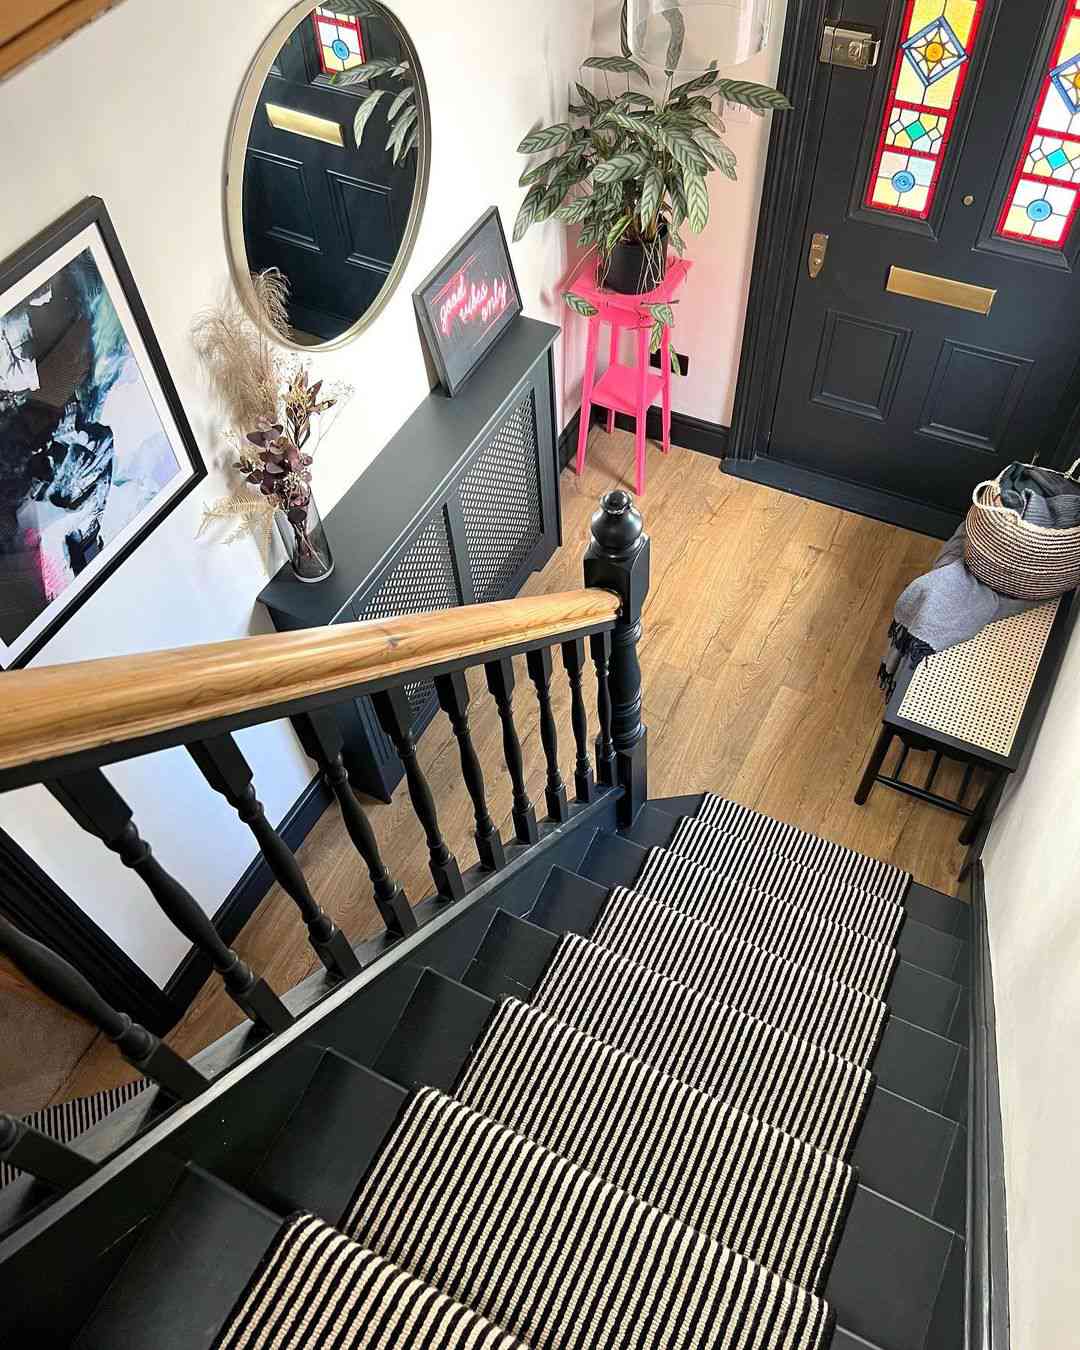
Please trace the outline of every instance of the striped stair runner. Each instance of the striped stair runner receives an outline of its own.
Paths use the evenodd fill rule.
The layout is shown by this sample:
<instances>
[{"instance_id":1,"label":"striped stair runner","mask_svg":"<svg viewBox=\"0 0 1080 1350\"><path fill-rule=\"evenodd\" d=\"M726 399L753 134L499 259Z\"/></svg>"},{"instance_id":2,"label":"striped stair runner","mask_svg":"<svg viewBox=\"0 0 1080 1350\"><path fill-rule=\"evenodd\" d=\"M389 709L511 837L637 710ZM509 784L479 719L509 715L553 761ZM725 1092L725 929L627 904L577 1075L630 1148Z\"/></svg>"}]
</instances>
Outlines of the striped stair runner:
<instances>
[{"instance_id":1,"label":"striped stair runner","mask_svg":"<svg viewBox=\"0 0 1080 1350\"><path fill-rule=\"evenodd\" d=\"M536 1142L788 1280L816 1293L822 1290L857 1179L849 1166L516 1000L508 999L499 1006L455 1090L462 1103Z\"/></svg>"},{"instance_id":2,"label":"striped stair runner","mask_svg":"<svg viewBox=\"0 0 1080 1350\"><path fill-rule=\"evenodd\" d=\"M806 967L817 969L873 997L881 997L889 985L898 957L894 948L836 920L710 871L706 867L664 849L650 849L641 873L632 886L635 892Z\"/></svg>"},{"instance_id":3,"label":"striped stair runner","mask_svg":"<svg viewBox=\"0 0 1080 1350\"><path fill-rule=\"evenodd\" d=\"M760 851L752 841L724 833L696 819L685 818L679 822L668 846L669 851L691 859L720 875L775 895L837 922L841 922L880 942L894 944L905 916L902 905L853 886L836 877L816 871L779 854Z\"/></svg>"},{"instance_id":4,"label":"striped stair runner","mask_svg":"<svg viewBox=\"0 0 1080 1350\"><path fill-rule=\"evenodd\" d=\"M469 1350L523 1350L523 1344L477 1314L340 1234L316 1217L299 1215L286 1222L214 1345L215 1350L343 1350L347 1347L370 1347L374 1350L394 1350L399 1347Z\"/></svg>"},{"instance_id":5,"label":"striped stair runner","mask_svg":"<svg viewBox=\"0 0 1080 1350\"><path fill-rule=\"evenodd\" d=\"M530 1346L601 1350L619 1346L739 1350L825 1350L832 1335L832 1314L824 1302L534 1142L433 1089L422 1089L411 1099L358 1192L341 1226L348 1236L484 1316Z\"/></svg>"},{"instance_id":6,"label":"striped stair runner","mask_svg":"<svg viewBox=\"0 0 1080 1350\"><path fill-rule=\"evenodd\" d=\"M830 841L714 794L706 794L696 818L725 833L751 841L761 850L775 853L852 886L900 904L910 882L910 874L895 866Z\"/></svg>"},{"instance_id":7,"label":"striped stair runner","mask_svg":"<svg viewBox=\"0 0 1080 1350\"><path fill-rule=\"evenodd\" d=\"M810 1144L845 1160L852 1146L874 1083L871 1074L859 1065L732 1008L572 934L563 939L533 995L532 1004L557 1020L579 1029Z\"/></svg>"},{"instance_id":8,"label":"striped stair runner","mask_svg":"<svg viewBox=\"0 0 1080 1350\"><path fill-rule=\"evenodd\" d=\"M873 1060L888 1016L887 1004L843 983L779 957L629 890L618 888L612 892L589 941L727 1005L865 1066Z\"/></svg>"},{"instance_id":9,"label":"striped stair runner","mask_svg":"<svg viewBox=\"0 0 1080 1350\"><path fill-rule=\"evenodd\" d=\"M132 1100L148 1089L150 1085L146 1080L139 1079L115 1088L76 1098L25 1115L22 1119L29 1126L61 1143L70 1143L128 1101ZM0 1189L24 1174L18 1169L0 1162Z\"/></svg>"}]
</instances>

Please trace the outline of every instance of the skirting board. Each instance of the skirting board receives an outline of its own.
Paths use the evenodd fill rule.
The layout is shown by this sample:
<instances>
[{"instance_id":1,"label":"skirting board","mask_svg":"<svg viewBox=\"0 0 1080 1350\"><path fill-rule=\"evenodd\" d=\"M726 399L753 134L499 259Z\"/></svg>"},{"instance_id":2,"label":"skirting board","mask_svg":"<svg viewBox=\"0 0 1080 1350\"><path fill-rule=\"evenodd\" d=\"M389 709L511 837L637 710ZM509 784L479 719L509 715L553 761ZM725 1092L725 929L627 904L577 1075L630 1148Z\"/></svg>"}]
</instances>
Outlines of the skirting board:
<instances>
[{"instance_id":1,"label":"skirting board","mask_svg":"<svg viewBox=\"0 0 1080 1350\"><path fill-rule=\"evenodd\" d=\"M729 428L673 411L671 425L671 436L673 444L722 460L727 452ZM559 437L558 451L560 469L566 468L573 460L576 454L580 422L580 409L573 416ZM649 439L658 442L661 438L661 413L658 407L649 408L646 425L646 434ZM635 428L635 418L618 412L615 425L621 430L633 432ZM592 416L593 425L602 425L606 420L606 410L594 406Z\"/></svg>"},{"instance_id":2,"label":"skirting board","mask_svg":"<svg viewBox=\"0 0 1080 1350\"><path fill-rule=\"evenodd\" d=\"M978 860L971 874L972 931L971 1046L969 1098L970 1143L969 1148L967 1258L966 1280L967 1350L1009 1350L1010 1343L1006 1190L999 1073L996 1045L996 1025L983 866Z\"/></svg>"},{"instance_id":3,"label":"skirting board","mask_svg":"<svg viewBox=\"0 0 1080 1350\"><path fill-rule=\"evenodd\" d=\"M275 880L263 855L258 853L214 916L215 926L226 943L232 943L269 892ZM302 844L332 800L330 792L320 776L316 776L289 810L278 828L287 845L294 851ZM165 994L175 1018L173 1025L183 1016L213 971L208 957L193 949L184 959L166 985ZM302 921L298 912L295 920L302 930Z\"/></svg>"}]
</instances>

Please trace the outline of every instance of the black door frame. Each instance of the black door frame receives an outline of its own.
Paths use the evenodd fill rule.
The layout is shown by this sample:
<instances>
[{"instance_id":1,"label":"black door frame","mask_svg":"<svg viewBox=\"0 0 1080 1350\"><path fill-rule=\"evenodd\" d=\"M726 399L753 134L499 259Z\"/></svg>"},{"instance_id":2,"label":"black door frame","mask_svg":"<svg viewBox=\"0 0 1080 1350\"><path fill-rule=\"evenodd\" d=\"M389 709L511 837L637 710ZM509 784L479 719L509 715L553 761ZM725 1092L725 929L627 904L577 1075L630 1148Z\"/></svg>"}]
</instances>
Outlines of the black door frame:
<instances>
[{"instance_id":1,"label":"black door frame","mask_svg":"<svg viewBox=\"0 0 1080 1350\"><path fill-rule=\"evenodd\" d=\"M816 162L827 109L830 80L819 78L821 36L835 0L789 0L777 84L793 102L792 111L773 115L731 426L723 466L726 472L940 538L947 538L959 522L952 512L769 458L768 432L778 396L788 329L799 279ZM1080 406L1066 427L1054 453L1043 462L1061 468L1080 455ZM1071 385L1076 389L1080 361Z\"/></svg>"}]
</instances>

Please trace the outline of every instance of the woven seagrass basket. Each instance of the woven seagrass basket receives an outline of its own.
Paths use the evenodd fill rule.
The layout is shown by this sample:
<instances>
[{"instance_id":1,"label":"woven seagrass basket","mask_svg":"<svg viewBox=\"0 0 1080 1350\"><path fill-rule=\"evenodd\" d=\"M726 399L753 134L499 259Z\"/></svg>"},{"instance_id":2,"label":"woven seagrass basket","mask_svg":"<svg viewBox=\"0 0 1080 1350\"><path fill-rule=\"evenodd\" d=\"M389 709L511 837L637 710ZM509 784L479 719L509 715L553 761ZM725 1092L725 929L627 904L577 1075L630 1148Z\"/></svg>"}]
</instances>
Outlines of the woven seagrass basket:
<instances>
[{"instance_id":1,"label":"woven seagrass basket","mask_svg":"<svg viewBox=\"0 0 1080 1350\"><path fill-rule=\"evenodd\" d=\"M974 491L966 522L965 564L977 578L1003 595L1022 600L1043 600L1059 596L1080 585L1080 526L1063 529L1055 529L1028 522L1016 511L1001 504L1000 478L979 483ZM1072 478L1080 464L1078 460L1062 478Z\"/></svg>"}]
</instances>

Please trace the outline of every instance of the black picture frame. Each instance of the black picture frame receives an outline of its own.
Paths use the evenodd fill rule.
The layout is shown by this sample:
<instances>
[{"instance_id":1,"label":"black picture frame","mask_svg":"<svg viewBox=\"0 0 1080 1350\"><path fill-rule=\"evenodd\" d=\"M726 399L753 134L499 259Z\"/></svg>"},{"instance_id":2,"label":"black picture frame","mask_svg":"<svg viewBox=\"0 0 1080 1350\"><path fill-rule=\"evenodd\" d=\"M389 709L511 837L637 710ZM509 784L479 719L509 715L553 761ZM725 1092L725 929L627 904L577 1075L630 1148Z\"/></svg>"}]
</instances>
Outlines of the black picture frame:
<instances>
[{"instance_id":1,"label":"black picture frame","mask_svg":"<svg viewBox=\"0 0 1080 1350\"><path fill-rule=\"evenodd\" d=\"M40 651L206 475L206 468L103 199L89 196L0 264L0 447L0 494L13 515L32 500L69 513L82 533L61 533L67 524L62 513L50 525L62 539L72 578L58 591L51 591L44 572L51 564L40 535L34 572L21 565L18 546L0 553L0 611L15 612L0 635L0 670L23 666ZM91 510L64 487L79 436L90 437L83 459L106 458L101 445L111 445ZM124 392L123 416L110 426L95 420L95 410L84 401L89 387L105 402L115 390ZM21 446L6 419L24 415L31 428ZM105 360L121 371L110 384L99 375ZM42 606L13 638L14 628L36 605ZM94 316L105 312L110 326L99 330ZM115 535L101 528L110 508ZM104 349L99 333L105 330L111 345ZM55 356L64 341L68 357ZM125 466L140 473L124 479Z\"/></svg>"},{"instance_id":2,"label":"black picture frame","mask_svg":"<svg viewBox=\"0 0 1080 1350\"><path fill-rule=\"evenodd\" d=\"M454 397L523 308L521 296L498 207L493 206L468 230L413 294L414 304L424 339L440 380L449 396ZM463 303L456 305L448 316L441 315L443 304L451 302L451 296L440 299L461 277ZM488 323L483 320L484 306L498 299L498 284L505 285L505 301ZM470 290L470 270L481 290L475 296ZM470 326L474 321L484 325L478 334ZM449 332L445 319L450 318Z\"/></svg>"}]
</instances>

